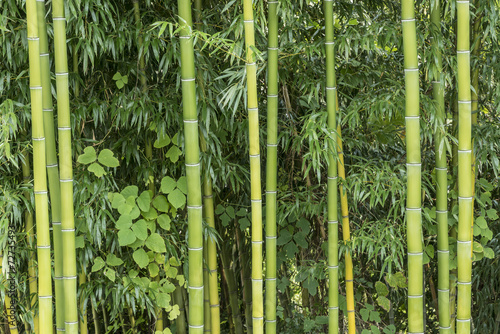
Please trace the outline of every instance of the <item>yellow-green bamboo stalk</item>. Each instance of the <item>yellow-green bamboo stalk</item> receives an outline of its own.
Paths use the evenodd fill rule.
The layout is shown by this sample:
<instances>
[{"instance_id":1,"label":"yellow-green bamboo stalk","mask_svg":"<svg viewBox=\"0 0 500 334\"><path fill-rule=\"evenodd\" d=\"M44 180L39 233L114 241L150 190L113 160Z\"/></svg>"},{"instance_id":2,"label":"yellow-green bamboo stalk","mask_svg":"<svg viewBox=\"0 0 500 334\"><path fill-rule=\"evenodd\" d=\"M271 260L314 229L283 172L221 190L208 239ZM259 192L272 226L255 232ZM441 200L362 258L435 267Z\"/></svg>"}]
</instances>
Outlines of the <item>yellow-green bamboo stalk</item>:
<instances>
[{"instance_id":1,"label":"yellow-green bamboo stalk","mask_svg":"<svg viewBox=\"0 0 500 334\"><path fill-rule=\"evenodd\" d=\"M29 211L26 207L24 216L27 241L30 249L28 264L28 276L30 300L30 313L32 314L34 325L32 329L32 333L39 334L38 323L38 313L36 310L37 287L36 264L36 260L34 252L32 252L35 240L34 239L34 232L33 216L30 210ZM31 175L29 160L29 156L25 154L22 164L23 181L26 187L28 187ZM27 201L30 201L30 193L26 190L23 194Z\"/></svg>"},{"instance_id":2,"label":"yellow-green bamboo stalk","mask_svg":"<svg viewBox=\"0 0 500 334\"><path fill-rule=\"evenodd\" d=\"M435 0L434 4L431 8L431 19L432 27L435 31L435 35L433 41L433 46L436 57L437 72L432 82L433 86L433 98L436 105L436 118L439 123L439 126L435 134L435 153L436 197L436 212L438 235L437 256L438 254L438 297L439 319L439 330L440 334L446 334L451 332L449 275L449 257L448 234L448 206L447 195L448 191L447 178L447 162L445 145L443 141L445 132L444 126L445 122L444 83L442 79L442 58L440 46L441 34L441 21L440 0Z\"/></svg>"},{"instance_id":3,"label":"yellow-green bamboo stalk","mask_svg":"<svg viewBox=\"0 0 500 334\"><path fill-rule=\"evenodd\" d=\"M62 276L64 288L64 322L66 334L78 334L78 323L77 279L76 258L74 214L73 197L73 177L71 143L71 131L68 76L68 67L64 5L64 0L53 0L52 4L53 12L56 87L57 91L58 126L59 161L60 171L61 206L61 221L62 247L64 251Z\"/></svg>"},{"instance_id":4,"label":"yellow-green bamboo stalk","mask_svg":"<svg viewBox=\"0 0 500 334\"><path fill-rule=\"evenodd\" d=\"M203 248L204 258L203 276L205 289L204 290L204 333L211 333L211 320L210 311L209 288L209 280L208 257L208 251L207 240L205 240Z\"/></svg>"},{"instance_id":5,"label":"yellow-green bamboo stalk","mask_svg":"<svg viewBox=\"0 0 500 334\"><path fill-rule=\"evenodd\" d=\"M406 135L407 157L407 192L406 209L408 256L408 333L424 333L424 320L423 309L424 305L423 286L423 254L421 212L421 168L420 135L419 94L419 75L417 53L416 28L414 13L414 0L402 0L402 20L405 76L406 102Z\"/></svg>"},{"instance_id":6,"label":"yellow-green bamboo stalk","mask_svg":"<svg viewBox=\"0 0 500 334\"><path fill-rule=\"evenodd\" d=\"M253 13L252 0L243 0L243 13L245 37L246 57L247 108L248 109L249 135L250 148L249 149L250 159L252 220L251 224L252 252L252 314L253 330L254 334L262 334L264 331L263 321L264 323L262 264L263 260L262 251L263 242L262 235L262 203L261 186L260 163L259 130L258 111L257 88L257 73L256 56L253 50L255 48L254 27L254 18Z\"/></svg>"},{"instance_id":7,"label":"yellow-green bamboo stalk","mask_svg":"<svg viewBox=\"0 0 500 334\"><path fill-rule=\"evenodd\" d=\"M9 279L9 265L7 264L4 278L6 279L2 282L2 285L7 286L7 290L5 292L5 297L4 302L7 319L8 329L9 327L10 334L19 334L18 326L16 318L15 307L12 303L9 293L11 290L11 284L13 284ZM3 268L3 254L0 250L0 274L4 273ZM7 250L9 247L7 245Z\"/></svg>"},{"instance_id":8,"label":"yellow-green bamboo stalk","mask_svg":"<svg viewBox=\"0 0 500 334\"><path fill-rule=\"evenodd\" d=\"M39 328L41 333L51 333L53 325L51 271L50 241L47 186L46 175L46 165L45 144L42 103L42 89L40 65L40 49L39 44L36 0L26 0L27 24L28 27L27 32L29 52L30 89L32 118L33 157L34 163L34 184L35 206L37 229L37 243L38 265L39 278L38 282Z\"/></svg>"},{"instance_id":9,"label":"yellow-green bamboo stalk","mask_svg":"<svg viewBox=\"0 0 500 334\"><path fill-rule=\"evenodd\" d=\"M147 91L147 78L145 72L145 67L144 50L142 50L143 44L143 40L141 32L142 27L142 23L141 21L139 4L138 0L132 0L134 8L135 23L138 30L139 31L137 40L138 50L140 54L139 59L139 74L142 90L143 92Z\"/></svg>"},{"instance_id":10,"label":"yellow-green bamboo stalk","mask_svg":"<svg viewBox=\"0 0 500 334\"><path fill-rule=\"evenodd\" d=\"M353 264L351 254L349 250L346 250L345 257L345 270L346 292L348 327L348 334L356 334L355 315L355 302L353 288ZM341 182L339 189L340 188L343 238L344 244L350 241L350 235L349 212L346 189ZM337 126L337 130L338 138L337 136L338 154L338 174L341 181L345 183L345 170L342 140L340 122ZM338 108L338 98L337 100L337 110Z\"/></svg>"},{"instance_id":11,"label":"yellow-green bamboo stalk","mask_svg":"<svg viewBox=\"0 0 500 334\"><path fill-rule=\"evenodd\" d=\"M276 326L277 322L276 313L277 308L276 297L276 260L277 238L276 210L277 196L277 139L278 129L277 125L278 103L278 18L277 11L278 1L268 1L268 62L267 123L267 149L266 172L266 222L265 226L266 240L266 281L265 285L266 291L265 313L266 319L266 333L271 334L276 333Z\"/></svg>"},{"instance_id":12,"label":"yellow-green bamboo stalk","mask_svg":"<svg viewBox=\"0 0 500 334\"><path fill-rule=\"evenodd\" d=\"M328 118L328 128L330 132L335 139L329 148L328 157L328 182L327 186L328 192L328 269L329 291L329 334L338 333L339 327L338 281L338 224L337 187L338 183L337 174L337 163L336 159L337 153L336 135L335 131L336 127L336 115L337 111L336 96L335 60L334 41L334 28L333 1L325 0L324 4L326 64L326 99Z\"/></svg>"},{"instance_id":13,"label":"yellow-green bamboo stalk","mask_svg":"<svg viewBox=\"0 0 500 334\"><path fill-rule=\"evenodd\" d=\"M207 241L207 251L208 269L209 277L208 275L209 286L209 303L211 322L210 321L212 334L220 334L220 310L218 290L217 252L215 240L209 238ZM208 172L207 172L203 182L204 198L203 197L204 207L204 214L205 220L211 228L215 228L213 197L211 180Z\"/></svg>"},{"instance_id":14,"label":"yellow-green bamboo stalk","mask_svg":"<svg viewBox=\"0 0 500 334\"><path fill-rule=\"evenodd\" d=\"M471 333L471 269L472 263L470 255L472 246L471 235L471 229L473 192L471 167L472 161L471 128L470 51L469 0L457 0L457 59L458 73L457 77L458 89L458 102L459 122L458 145L458 188L459 216L457 246L457 265L458 269L457 294L457 322L456 326L457 334Z\"/></svg>"},{"instance_id":15,"label":"yellow-green bamboo stalk","mask_svg":"<svg viewBox=\"0 0 500 334\"><path fill-rule=\"evenodd\" d=\"M42 88L42 102L44 121L44 127L46 151L46 163L50 198L54 248L54 282L56 314L56 332L64 332L64 288L62 279L63 253L62 245L61 216L60 205L61 201L59 175L57 159L54 125L54 120L51 87L51 78L49 60L49 52L46 23L45 20L45 4L44 0L37 0L38 28L39 35L41 76Z\"/></svg>"},{"instance_id":16,"label":"yellow-green bamboo stalk","mask_svg":"<svg viewBox=\"0 0 500 334\"><path fill-rule=\"evenodd\" d=\"M81 294L80 307L82 312L82 316L80 320L79 319L80 325L80 334L87 334L88 332L88 327L87 310L84 306L85 302L84 294ZM83 272L78 275L79 277L79 285L80 287L86 283L86 276L84 272Z\"/></svg>"},{"instance_id":17,"label":"yellow-green bamboo stalk","mask_svg":"<svg viewBox=\"0 0 500 334\"><path fill-rule=\"evenodd\" d=\"M183 106L184 134L186 150L185 159L188 189L187 198L188 220L188 241L189 275L188 279L189 291L189 334L202 334L204 329L203 290L203 244L202 221L202 196L200 176L198 121L197 116L194 54L193 45L191 4L190 0L178 0L180 32L181 61L181 71Z\"/></svg>"}]
</instances>

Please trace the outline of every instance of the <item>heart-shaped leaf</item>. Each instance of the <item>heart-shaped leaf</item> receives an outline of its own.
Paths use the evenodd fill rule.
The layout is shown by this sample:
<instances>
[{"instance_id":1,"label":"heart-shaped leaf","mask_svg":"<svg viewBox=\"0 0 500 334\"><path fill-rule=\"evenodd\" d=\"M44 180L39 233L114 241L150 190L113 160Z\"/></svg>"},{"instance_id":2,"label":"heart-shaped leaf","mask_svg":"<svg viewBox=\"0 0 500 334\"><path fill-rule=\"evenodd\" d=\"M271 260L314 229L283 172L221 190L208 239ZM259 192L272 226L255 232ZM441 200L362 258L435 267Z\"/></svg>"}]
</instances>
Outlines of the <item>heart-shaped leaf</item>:
<instances>
[{"instance_id":1,"label":"heart-shaped leaf","mask_svg":"<svg viewBox=\"0 0 500 334\"><path fill-rule=\"evenodd\" d=\"M141 249L136 250L133 254L134 261L138 264L140 268L145 268L149 263L149 258L147 254L143 248L139 248Z\"/></svg>"},{"instance_id":2,"label":"heart-shaped leaf","mask_svg":"<svg viewBox=\"0 0 500 334\"><path fill-rule=\"evenodd\" d=\"M150 235L146 241L146 246L153 251L158 253L162 253L166 252L166 250L165 243L163 239L159 234L155 233L154 233Z\"/></svg>"},{"instance_id":3,"label":"heart-shaped leaf","mask_svg":"<svg viewBox=\"0 0 500 334\"><path fill-rule=\"evenodd\" d=\"M89 171L93 173L98 177L103 177L101 176L106 175L106 173L102 167L97 163L92 163L88 168Z\"/></svg>"},{"instance_id":4,"label":"heart-shaped leaf","mask_svg":"<svg viewBox=\"0 0 500 334\"><path fill-rule=\"evenodd\" d=\"M105 149L100 152L98 157L98 161L105 166L110 167L118 167L119 163L118 159L115 158L113 153L110 149Z\"/></svg>"},{"instance_id":5,"label":"heart-shaped leaf","mask_svg":"<svg viewBox=\"0 0 500 334\"><path fill-rule=\"evenodd\" d=\"M84 149L84 153L79 156L77 160L80 163L84 164L88 164L94 162L96 159L96 154L95 149L91 146L89 146Z\"/></svg>"}]
</instances>

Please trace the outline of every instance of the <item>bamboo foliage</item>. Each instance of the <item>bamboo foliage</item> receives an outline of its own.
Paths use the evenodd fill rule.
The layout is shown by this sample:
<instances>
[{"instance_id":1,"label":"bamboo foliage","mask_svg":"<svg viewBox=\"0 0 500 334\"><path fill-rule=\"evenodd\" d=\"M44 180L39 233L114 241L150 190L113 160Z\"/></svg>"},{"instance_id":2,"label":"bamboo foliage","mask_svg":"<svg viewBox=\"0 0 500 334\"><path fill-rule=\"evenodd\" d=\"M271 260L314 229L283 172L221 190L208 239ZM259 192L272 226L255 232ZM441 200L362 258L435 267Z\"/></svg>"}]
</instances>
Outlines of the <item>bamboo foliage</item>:
<instances>
[{"instance_id":1,"label":"bamboo foliage","mask_svg":"<svg viewBox=\"0 0 500 334\"><path fill-rule=\"evenodd\" d=\"M265 285L266 295L265 307L266 323L266 333L276 333L276 311L277 307L276 300L276 272L277 226L276 222L277 188L277 136L278 130L277 124L278 102L278 18L277 13L278 1L268 1L269 10L268 13L268 72L267 113L267 149L266 172L266 222L265 226L266 240L266 281Z\"/></svg>"},{"instance_id":2,"label":"bamboo foliage","mask_svg":"<svg viewBox=\"0 0 500 334\"><path fill-rule=\"evenodd\" d=\"M447 194L448 190L447 179L447 162L444 141L445 106L444 101L444 83L442 79L442 57L439 45L441 37L441 21L440 0L435 0L434 4L431 8L431 18L432 28L435 29L435 35L433 41L434 52L436 53L436 59L437 71L436 76L432 82L433 88L433 98L436 104L436 118L439 123L439 127L435 134L435 153L436 195L436 214L438 237L437 235L438 277L438 302L440 334L451 333L450 305L449 263L448 226L448 211Z\"/></svg>"},{"instance_id":3,"label":"bamboo foliage","mask_svg":"<svg viewBox=\"0 0 500 334\"><path fill-rule=\"evenodd\" d=\"M264 331L263 321L264 323L262 264L263 260L262 253L262 206L261 187L260 164L259 129L257 92L257 73L256 56L253 50L255 46L254 27L254 18L253 13L252 0L243 0L243 13L245 37L246 63L247 103L249 130L249 138L250 146L249 150L250 158L251 190L251 208L252 216L251 227L252 249L252 313L253 333L258 334L262 334Z\"/></svg>"},{"instance_id":4,"label":"bamboo foliage","mask_svg":"<svg viewBox=\"0 0 500 334\"><path fill-rule=\"evenodd\" d=\"M471 268L472 264L471 257L472 248L471 231L473 191L471 167L472 161L471 128L470 52L469 1L457 0L457 58L458 74L457 72L459 125L458 138L458 190L459 212L457 247L457 265L458 269L457 292L457 319L456 330L457 334L470 333L471 329Z\"/></svg>"},{"instance_id":5,"label":"bamboo foliage","mask_svg":"<svg viewBox=\"0 0 500 334\"><path fill-rule=\"evenodd\" d=\"M417 53L416 28L414 14L414 0L402 0L402 20L405 76L406 102L405 108L406 112L406 140L407 162L407 190L406 209L407 231L408 263L408 333L424 333L424 320L423 309L424 305L423 286L423 254L421 212L421 168L420 135L419 96L419 75Z\"/></svg>"},{"instance_id":6,"label":"bamboo foliage","mask_svg":"<svg viewBox=\"0 0 500 334\"><path fill-rule=\"evenodd\" d=\"M48 204L48 192L47 194L45 143L43 120L42 99L42 87L40 65L40 50L38 32L38 24L36 0L28 0L26 4L27 22L28 28L27 32L29 52L29 65L30 87L32 119L33 156L35 205L37 229L38 283L39 327L41 333L51 333L53 327L51 267Z\"/></svg>"},{"instance_id":7,"label":"bamboo foliage","mask_svg":"<svg viewBox=\"0 0 500 334\"><path fill-rule=\"evenodd\" d=\"M328 182L327 186L328 196L328 271L329 293L329 334L338 333L339 323L338 284L338 235L337 190L337 158L336 135L335 131L336 127L336 115L337 111L336 98L335 60L334 43L334 28L333 1L324 0L325 30L326 66L326 98L328 118L328 128L330 132L335 138L332 145L329 146L328 159Z\"/></svg>"},{"instance_id":8,"label":"bamboo foliage","mask_svg":"<svg viewBox=\"0 0 500 334\"><path fill-rule=\"evenodd\" d=\"M204 314L203 305L204 301L203 270L203 245L202 222L202 207L199 153L198 122L197 116L195 76L194 55L192 33L192 19L190 1L186 0L178 0L180 32L182 93L185 147L185 159L188 189L187 197L188 219L188 240L189 274L188 280L189 288L189 313L188 317L189 333L195 334L204 332Z\"/></svg>"},{"instance_id":9,"label":"bamboo foliage","mask_svg":"<svg viewBox=\"0 0 500 334\"><path fill-rule=\"evenodd\" d=\"M69 334L78 333L78 323L77 280L74 215L73 198L73 166L71 143L71 128L69 98L68 71L68 66L66 36L66 26L64 8L64 0L54 0L52 4L53 12L56 87L57 93L59 162L60 170L61 206L61 227L63 255L63 265L62 276L64 287L64 315L65 333Z\"/></svg>"},{"instance_id":10,"label":"bamboo foliage","mask_svg":"<svg viewBox=\"0 0 500 334\"><path fill-rule=\"evenodd\" d=\"M64 310L64 289L62 277L63 257L62 241L61 222L61 210L60 205L61 201L59 175L57 160L53 108L50 78L49 53L47 31L45 19L45 1L37 1L38 27L40 42L40 57L41 71L42 93L42 104L44 120L44 127L46 151L46 162L49 190L51 218L53 232L54 252L54 279L56 323L56 332L64 332L65 325Z\"/></svg>"}]
</instances>

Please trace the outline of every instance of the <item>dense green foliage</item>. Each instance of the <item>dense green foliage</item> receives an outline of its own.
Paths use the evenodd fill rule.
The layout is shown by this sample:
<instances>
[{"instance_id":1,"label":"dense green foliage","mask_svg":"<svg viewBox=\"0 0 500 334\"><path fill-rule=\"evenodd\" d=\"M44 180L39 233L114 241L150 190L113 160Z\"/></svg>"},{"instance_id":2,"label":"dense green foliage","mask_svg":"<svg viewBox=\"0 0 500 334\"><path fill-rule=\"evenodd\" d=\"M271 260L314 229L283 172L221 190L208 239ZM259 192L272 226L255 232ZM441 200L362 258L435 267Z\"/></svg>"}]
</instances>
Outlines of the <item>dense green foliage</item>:
<instances>
[{"instance_id":1,"label":"dense green foliage","mask_svg":"<svg viewBox=\"0 0 500 334\"><path fill-rule=\"evenodd\" d=\"M163 309L164 325L174 333L183 333L186 316L188 266L185 149L183 128L178 11L176 1L139 0L141 25L135 23L133 1L68 0L66 6L71 112L77 272L86 274L86 281L78 287L78 296L87 312L89 333L154 333L158 307ZM351 242L339 242L339 330L347 331L344 269L345 248L349 248L353 258L356 324L360 333L394 333L407 330L407 308L405 100L400 1L361 0L357 1L334 1L335 66L346 173L345 186L350 206ZM280 1L278 7L279 54L277 196L277 333L326 333L328 320L327 249L327 183L328 149L334 138L327 127L323 1ZM216 229L203 222L204 236L216 240L218 253L227 257L227 272L219 255L221 333L234 332L236 317L249 329L251 247L250 173L243 7L241 2L204 0L200 20L193 29L198 117L200 130L202 178L211 176L214 197ZM471 70L478 69L478 122L472 129L476 167L474 209L472 283L472 329L477 333L492 333L500 327L500 187L500 87L499 4L497 0L479 0L471 4L471 23L479 19L477 39L472 38ZM458 225L457 170L453 163L457 141L452 117L457 113L456 1L442 1L440 35L430 25L430 1L415 2L420 88L420 120L426 333L437 333L437 243L435 161L435 131L443 125L446 131L441 147L447 151L449 196L448 223L451 231ZM24 211L34 209L33 184L23 183L22 162L32 157L26 14L24 0L2 0L0 12L0 246L6 250L9 224L15 226L19 327L32 327L27 261L36 250L28 241ZM261 111L267 108L267 2L257 1L254 6L258 104ZM439 39L445 94L445 123L437 118L431 83L439 72L432 37ZM46 5L53 97L56 93L51 1ZM265 180L266 112L259 113L260 128L261 176ZM456 238L449 237L451 288L456 284ZM234 290L240 310L229 309ZM0 284L2 299L8 286L3 277ZM147 77L145 90L141 78Z\"/></svg>"}]
</instances>

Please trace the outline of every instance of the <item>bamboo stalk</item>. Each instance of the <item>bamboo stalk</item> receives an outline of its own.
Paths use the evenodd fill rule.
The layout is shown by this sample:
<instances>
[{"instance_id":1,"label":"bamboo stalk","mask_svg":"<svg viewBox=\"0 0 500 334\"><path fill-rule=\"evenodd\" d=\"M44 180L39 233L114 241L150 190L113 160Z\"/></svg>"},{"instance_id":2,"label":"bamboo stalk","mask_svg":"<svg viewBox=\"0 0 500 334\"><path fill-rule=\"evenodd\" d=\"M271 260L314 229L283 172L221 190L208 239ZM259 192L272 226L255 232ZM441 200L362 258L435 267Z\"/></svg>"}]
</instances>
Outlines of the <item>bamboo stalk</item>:
<instances>
[{"instance_id":1,"label":"bamboo stalk","mask_svg":"<svg viewBox=\"0 0 500 334\"><path fill-rule=\"evenodd\" d=\"M59 176L59 171L57 161L56 142L55 137L53 108L51 88L51 77L49 61L49 52L47 32L45 17L45 4L44 0L37 0L37 6L39 39L40 47L40 57L42 92L42 104L44 120L44 127L46 151L46 162L50 201L51 206L50 208L52 221L54 249L54 279L56 323L56 332L64 332L65 323L64 312L65 308L64 301L64 288L62 278L63 257L61 223L61 200Z\"/></svg>"},{"instance_id":2,"label":"bamboo stalk","mask_svg":"<svg viewBox=\"0 0 500 334\"><path fill-rule=\"evenodd\" d=\"M247 253L245 250L245 238L242 234L240 228L237 223L235 223L236 239L238 250L240 262L241 269L240 274L241 278L241 282L243 293L243 303L245 311L245 316L246 334L253 334L252 319L251 320L252 313L252 302L251 279L251 275L249 266L248 262Z\"/></svg>"},{"instance_id":3,"label":"bamboo stalk","mask_svg":"<svg viewBox=\"0 0 500 334\"><path fill-rule=\"evenodd\" d=\"M421 168L420 135L419 94L419 75L417 53L416 28L414 13L414 0L402 0L402 20L406 97L406 135L407 157L407 196L406 207L407 229L408 259L408 333L424 333L424 309L423 255L421 213Z\"/></svg>"},{"instance_id":4,"label":"bamboo stalk","mask_svg":"<svg viewBox=\"0 0 500 334\"><path fill-rule=\"evenodd\" d=\"M473 192L471 167L472 161L471 128L470 51L469 0L457 0L457 59L458 73L457 77L458 89L458 102L459 122L458 145L458 188L459 216L457 246L457 264L458 270L457 293L457 322L456 326L457 334L470 333L471 329L471 269L472 263L470 254L472 250L471 229Z\"/></svg>"},{"instance_id":5,"label":"bamboo stalk","mask_svg":"<svg viewBox=\"0 0 500 334\"><path fill-rule=\"evenodd\" d=\"M56 86L57 94L59 154L61 201L61 219L62 247L64 251L62 276L64 287L64 322L66 334L78 334L77 270L76 265L75 231L73 197L73 179L71 137L70 107L69 98L68 67L64 5L64 0L52 0L53 14Z\"/></svg>"},{"instance_id":6,"label":"bamboo stalk","mask_svg":"<svg viewBox=\"0 0 500 334\"><path fill-rule=\"evenodd\" d=\"M211 326L210 306L209 293L209 288L205 288L204 291L204 333L212 333ZM203 278L205 287L209 287L209 277L208 260L207 242L205 239L204 243L203 256L204 254Z\"/></svg>"},{"instance_id":7,"label":"bamboo stalk","mask_svg":"<svg viewBox=\"0 0 500 334\"><path fill-rule=\"evenodd\" d=\"M230 265L230 250L228 247L226 251L222 250L221 252L221 256L223 264L223 269L225 274L228 290L231 310L233 322L235 329L236 334L243 334L243 328L239 306L238 299L238 290L235 279L234 272Z\"/></svg>"},{"instance_id":8,"label":"bamboo stalk","mask_svg":"<svg viewBox=\"0 0 500 334\"><path fill-rule=\"evenodd\" d=\"M50 240L47 186L45 164L46 166L45 144L42 103L42 87L40 65L40 50L38 32L38 24L36 0L26 0L27 25L28 27L27 32L29 52L29 65L30 87L32 119L33 155L34 165L34 183L35 205L37 228L37 249L39 278L38 282L39 328L42 333L51 333L53 324L51 271Z\"/></svg>"},{"instance_id":9,"label":"bamboo stalk","mask_svg":"<svg viewBox=\"0 0 500 334\"><path fill-rule=\"evenodd\" d=\"M338 277L338 224L337 201L337 161L336 163L337 151L336 138L330 146L329 144L328 161L328 261L329 301L329 334L338 333L339 329ZM326 99L328 118L328 128L332 135L336 137L336 117L337 110L336 99L335 57L334 44L334 38L333 1L326 0L324 4L325 28L326 68Z\"/></svg>"},{"instance_id":10,"label":"bamboo stalk","mask_svg":"<svg viewBox=\"0 0 500 334\"><path fill-rule=\"evenodd\" d=\"M340 123L337 126L337 130L338 138L337 136L338 154L339 158L338 163L338 173L341 180L340 189L342 220L343 241L345 245L350 239L349 209L346 190L343 184L345 181L345 168L343 150L343 143L341 133L341 128ZM353 266L352 257L350 251L346 249L345 260L345 270L346 290L346 294L348 326L348 334L356 334L355 315L355 304L353 284ZM337 109L338 107L338 98L337 100Z\"/></svg>"},{"instance_id":11,"label":"bamboo stalk","mask_svg":"<svg viewBox=\"0 0 500 334\"><path fill-rule=\"evenodd\" d=\"M250 145L249 149L250 161L251 187L251 208L252 216L251 221L252 255L251 267L252 265L252 316L253 330L255 334L263 334L264 330L263 285L262 262L263 262L262 249L263 244L262 233L262 198L261 191L260 158L258 109L257 88L257 73L256 56L253 50L255 48L254 25L254 17L253 13L252 0L243 0L243 15L245 36L246 58L247 107L248 112L249 132L249 139Z\"/></svg>"},{"instance_id":12,"label":"bamboo stalk","mask_svg":"<svg viewBox=\"0 0 500 334\"><path fill-rule=\"evenodd\" d=\"M439 45L441 38L441 21L440 0L435 0L434 4L431 8L431 18L432 28L435 29L435 36L433 40L433 45L436 56L437 73L432 82L433 88L433 96L436 106L436 118L439 123L439 126L435 134L435 159L436 191L436 212L438 236L437 235L438 277L438 302L440 334L446 334L451 332L450 303L449 264L448 225L448 200L447 195L448 191L446 150L444 143L445 127L444 129L445 119L444 86L442 71L442 57Z\"/></svg>"},{"instance_id":13,"label":"bamboo stalk","mask_svg":"<svg viewBox=\"0 0 500 334\"><path fill-rule=\"evenodd\" d=\"M188 242L189 276L188 280L189 296L189 334L202 334L204 328L203 295L203 244L202 221L202 206L200 174L198 125L196 99L195 71L192 32L192 21L190 1L186 0L178 0L179 15L181 56L182 60L181 67L183 106L184 134L186 146L185 160L188 189L187 198L188 222Z\"/></svg>"},{"instance_id":14,"label":"bamboo stalk","mask_svg":"<svg viewBox=\"0 0 500 334\"><path fill-rule=\"evenodd\" d=\"M80 307L82 312L82 316L80 320L80 334L87 334L88 332L88 327L87 310L84 306L85 302L84 294L81 294L80 299ZM83 272L79 274L79 283L80 287L86 283L86 276L84 272Z\"/></svg>"},{"instance_id":15,"label":"bamboo stalk","mask_svg":"<svg viewBox=\"0 0 500 334\"><path fill-rule=\"evenodd\" d=\"M179 310L180 314L176 319L177 334L186 334L186 317L184 299L182 291L183 288L179 285L177 280L174 280L175 289L173 295L174 303L179 306Z\"/></svg>"},{"instance_id":16,"label":"bamboo stalk","mask_svg":"<svg viewBox=\"0 0 500 334\"><path fill-rule=\"evenodd\" d=\"M266 172L266 222L265 226L266 242L266 280L265 284L266 298L265 304L266 326L266 333L271 334L276 333L277 318L276 315L277 308L276 289L276 278L277 270L276 266L277 240L276 208L277 202L277 138L278 128L277 124L278 104L278 20L277 10L278 1L268 1L268 75L267 110L267 149Z\"/></svg>"}]
</instances>

